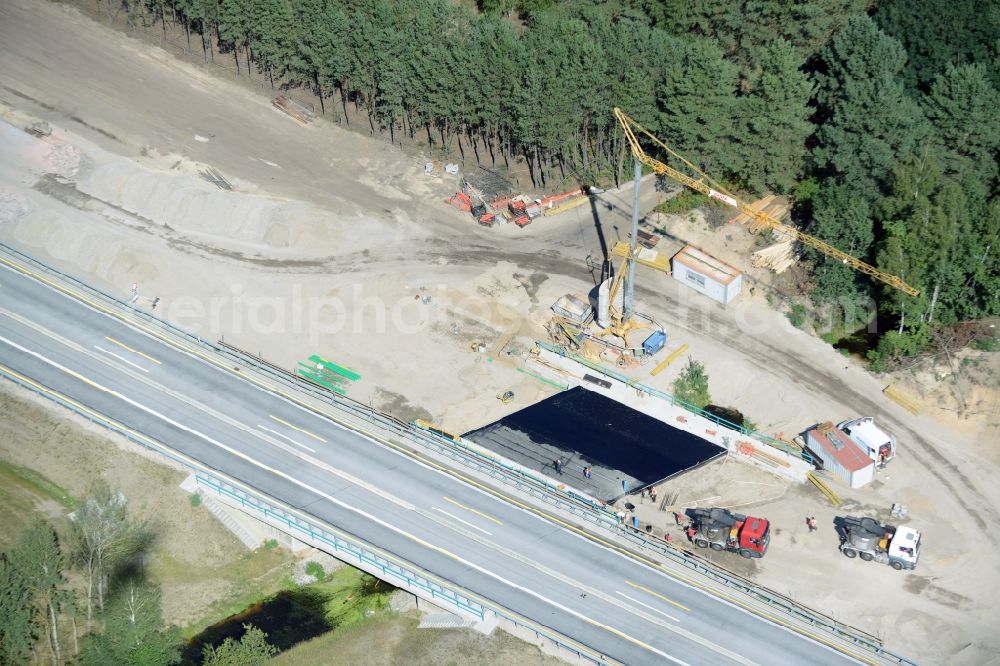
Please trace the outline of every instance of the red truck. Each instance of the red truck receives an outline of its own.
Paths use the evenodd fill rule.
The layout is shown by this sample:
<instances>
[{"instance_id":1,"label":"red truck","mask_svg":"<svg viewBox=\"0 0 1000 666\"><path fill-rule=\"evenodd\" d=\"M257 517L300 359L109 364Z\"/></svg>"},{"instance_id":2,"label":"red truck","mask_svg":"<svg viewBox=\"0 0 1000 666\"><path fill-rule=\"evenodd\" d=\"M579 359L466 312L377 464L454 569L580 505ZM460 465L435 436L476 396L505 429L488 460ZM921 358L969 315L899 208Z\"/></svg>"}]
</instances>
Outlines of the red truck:
<instances>
[{"instance_id":1,"label":"red truck","mask_svg":"<svg viewBox=\"0 0 1000 666\"><path fill-rule=\"evenodd\" d=\"M732 512L723 508L688 509L686 513L691 520L691 527L694 533L689 532L695 546L720 551L738 552L744 558L760 558L766 553L770 538L769 523L767 519L748 516Z\"/></svg>"}]
</instances>

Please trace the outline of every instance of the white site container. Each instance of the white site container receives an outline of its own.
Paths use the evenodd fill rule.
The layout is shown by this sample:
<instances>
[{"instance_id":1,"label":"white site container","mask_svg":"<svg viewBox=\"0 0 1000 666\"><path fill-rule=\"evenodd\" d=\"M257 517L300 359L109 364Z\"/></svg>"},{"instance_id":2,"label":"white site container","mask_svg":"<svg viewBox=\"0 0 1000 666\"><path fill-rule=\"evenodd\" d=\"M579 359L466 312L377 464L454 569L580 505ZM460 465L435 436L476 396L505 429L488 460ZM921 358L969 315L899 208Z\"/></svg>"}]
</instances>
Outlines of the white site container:
<instances>
[{"instance_id":1,"label":"white site container","mask_svg":"<svg viewBox=\"0 0 1000 666\"><path fill-rule=\"evenodd\" d=\"M687 245L672 257L672 275L677 280L722 304L728 304L740 294L742 287L742 273L737 269L691 245Z\"/></svg>"}]
</instances>

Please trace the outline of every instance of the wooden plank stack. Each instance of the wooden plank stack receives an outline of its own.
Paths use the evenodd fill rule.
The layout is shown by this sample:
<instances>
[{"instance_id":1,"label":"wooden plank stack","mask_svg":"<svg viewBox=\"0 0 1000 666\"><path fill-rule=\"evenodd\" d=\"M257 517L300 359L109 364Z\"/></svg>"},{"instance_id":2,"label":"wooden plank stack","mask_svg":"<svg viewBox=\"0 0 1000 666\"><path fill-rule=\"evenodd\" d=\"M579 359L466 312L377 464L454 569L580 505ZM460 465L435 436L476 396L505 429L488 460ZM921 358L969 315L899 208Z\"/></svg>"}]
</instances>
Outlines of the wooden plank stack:
<instances>
[{"instance_id":1,"label":"wooden plank stack","mask_svg":"<svg viewBox=\"0 0 1000 666\"><path fill-rule=\"evenodd\" d=\"M279 95L272 100L272 104L277 108L304 125L312 121L315 117L313 111L284 95Z\"/></svg>"},{"instance_id":2,"label":"wooden plank stack","mask_svg":"<svg viewBox=\"0 0 1000 666\"><path fill-rule=\"evenodd\" d=\"M796 261L796 257L793 253L793 241L789 239L780 242L753 253L752 258L752 266L760 268L768 268L779 274L786 270Z\"/></svg>"},{"instance_id":3,"label":"wooden plank stack","mask_svg":"<svg viewBox=\"0 0 1000 666\"><path fill-rule=\"evenodd\" d=\"M770 194L749 205L753 210L767 214L772 218L780 222L787 216L791 208L791 204L787 198ZM761 225L757 224L748 213L739 213L729 221L730 223L739 224L745 224L749 222L753 222L750 229L751 233L758 233L761 229Z\"/></svg>"}]
</instances>

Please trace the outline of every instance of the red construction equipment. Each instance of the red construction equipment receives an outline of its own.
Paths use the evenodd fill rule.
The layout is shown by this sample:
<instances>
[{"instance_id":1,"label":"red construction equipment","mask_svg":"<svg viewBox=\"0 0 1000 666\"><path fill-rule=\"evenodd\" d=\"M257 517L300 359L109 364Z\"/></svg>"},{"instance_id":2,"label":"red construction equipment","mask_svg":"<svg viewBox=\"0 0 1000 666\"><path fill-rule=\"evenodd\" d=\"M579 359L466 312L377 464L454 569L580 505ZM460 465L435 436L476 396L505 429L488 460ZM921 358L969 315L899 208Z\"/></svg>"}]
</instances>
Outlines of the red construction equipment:
<instances>
[{"instance_id":1,"label":"red construction equipment","mask_svg":"<svg viewBox=\"0 0 1000 666\"><path fill-rule=\"evenodd\" d=\"M750 517L721 508L701 509L696 507L685 512L691 520L695 532L692 536L693 543L700 548L710 548L716 551L738 552L744 558L760 558L766 553L769 543L769 520L762 518Z\"/></svg>"},{"instance_id":2,"label":"red construction equipment","mask_svg":"<svg viewBox=\"0 0 1000 666\"><path fill-rule=\"evenodd\" d=\"M466 212L471 212L472 206L473 204L472 199L463 192L459 191L452 197L445 199L447 203L456 207L457 208Z\"/></svg>"}]
</instances>

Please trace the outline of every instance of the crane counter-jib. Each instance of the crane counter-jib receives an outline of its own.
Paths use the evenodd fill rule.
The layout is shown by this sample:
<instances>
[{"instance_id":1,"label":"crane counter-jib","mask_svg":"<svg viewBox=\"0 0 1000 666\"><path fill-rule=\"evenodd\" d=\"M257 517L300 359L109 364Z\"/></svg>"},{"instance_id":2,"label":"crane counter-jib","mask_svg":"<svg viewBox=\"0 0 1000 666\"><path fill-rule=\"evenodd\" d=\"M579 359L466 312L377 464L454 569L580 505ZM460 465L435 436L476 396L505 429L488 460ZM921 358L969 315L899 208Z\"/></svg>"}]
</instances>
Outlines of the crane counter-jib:
<instances>
[{"instance_id":1,"label":"crane counter-jib","mask_svg":"<svg viewBox=\"0 0 1000 666\"><path fill-rule=\"evenodd\" d=\"M726 191L721 185L713 180L633 119L616 107L614 112L621 125L634 157L658 174L665 175L700 193L724 203L748 215L754 222L754 227L777 231L834 259L849 267L913 296L919 295L920 291L896 276L884 272L873 266L834 247L828 243L782 223L767 214L752 207ZM647 137L650 141L681 162L700 177L695 178L664 163L646 153L639 141L637 132Z\"/></svg>"}]
</instances>

